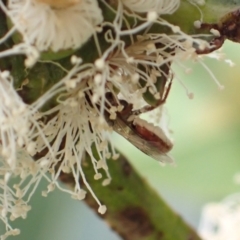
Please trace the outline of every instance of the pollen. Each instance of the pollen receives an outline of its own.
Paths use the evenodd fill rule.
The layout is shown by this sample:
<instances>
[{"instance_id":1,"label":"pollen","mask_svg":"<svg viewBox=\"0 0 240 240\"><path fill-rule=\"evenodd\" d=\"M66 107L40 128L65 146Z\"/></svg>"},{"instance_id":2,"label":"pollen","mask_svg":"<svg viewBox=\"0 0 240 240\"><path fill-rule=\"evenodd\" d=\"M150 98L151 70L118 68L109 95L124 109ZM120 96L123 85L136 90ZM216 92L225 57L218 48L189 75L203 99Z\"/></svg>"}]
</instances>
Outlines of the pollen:
<instances>
[{"instance_id":1,"label":"pollen","mask_svg":"<svg viewBox=\"0 0 240 240\"><path fill-rule=\"evenodd\" d=\"M157 20L158 16L157 12L153 11L149 11L151 12L148 12L147 16L147 20L150 22L152 22L156 20Z\"/></svg>"},{"instance_id":2,"label":"pollen","mask_svg":"<svg viewBox=\"0 0 240 240\"><path fill-rule=\"evenodd\" d=\"M97 180L101 179L102 178L102 174L101 173L97 173L94 175L94 179Z\"/></svg>"},{"instance_id":3,"label":"pollen","mask_svg":"<svg viewBox=\"0 0 240 240\"><path fill-rule=\"evenodd\" d=\"M217 30L212 28L211 30L210 28L210 31L214 36L219 37L221 36L220 32Z\"/></svg>"},{"instance_id":4,"label":"pollen","mask_svg":"<svg viewBox=\"0 0 240 240\"><path fill-rule=\"evenodd\" d=\"M102 70L103 70L103 69L105 65L105 63L103 59L97 59L95 62L95 67L96 65L97 69Z\"/></svg>"},{"instance_id":5,"label":"pollen","mask_svg":"<svg viewBox=\"0 0 240 240\"><path fill-rule=\"evenodd\" d=\"M107 210L107 207L105 205L101 205L98 209L98 211L100 214L104 214Z\"/></svg>"},{"instance_id":6,"label":"pollen","mask_svg":"<svg viewBox=\"0 0 240 240\"><path fill-rule=\"evenodd\" d=\"M200 29L202 24L202 22L198 20L194 21L194 27L198 29Z\"/></svg>"}]
</instances>

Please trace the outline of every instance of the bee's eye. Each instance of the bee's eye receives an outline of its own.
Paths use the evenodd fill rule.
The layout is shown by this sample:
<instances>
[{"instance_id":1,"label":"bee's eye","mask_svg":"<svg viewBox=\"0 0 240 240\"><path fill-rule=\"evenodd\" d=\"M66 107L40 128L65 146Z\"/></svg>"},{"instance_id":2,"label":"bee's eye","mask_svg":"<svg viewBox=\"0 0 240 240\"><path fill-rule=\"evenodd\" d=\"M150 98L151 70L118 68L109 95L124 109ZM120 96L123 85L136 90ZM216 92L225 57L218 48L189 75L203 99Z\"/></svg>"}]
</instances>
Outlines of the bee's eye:
<instances>
[{"instance_id":1,"label":"bee's eye","mask_svg":"<svg viewBox=\"0 0 240 240\"><path fill-rule=\"evenodd\" d=\"M122 119L123 119L127 120L132 114L132 108L133 108L132 104L131 104L124 100L120 100L119 103L120 101L121 106L123 106L123 108L120 113Z\"/></svg>"},{"instance_id":2,"label":"bee's eye","mask_svg":"<svg viewBox=\"0 0 240 240\"><path fill-rule=\"evenodd\" d=\"M113 102L114 101L114 97L113 93L109 92L108 91L105 95L105 96L108 101Z\"/></svg>"},{"instance_id":3,"label":"bee's eye","mask_svg":"<svg viewBox=\"0 0 240 240\"><path fill-rule=\"evenodd\" d=\"M120 104L123 106L123 110L121 111L124 111L129 105L129 103L127 101L123 100L119 100Z\"/></svg>"},{"instance_id":4,"label":"bee's eye","mask_svg":"<svg viewBox=\"0 0 240 240\"><path fill-rule=\"evenodd\" d=\"M116 98L112 92L107 92L105 95L105 97L107 101L106 105L108 108L112 106L116 106L117 105L117 101Z\"/></svg>"}]
</instances>

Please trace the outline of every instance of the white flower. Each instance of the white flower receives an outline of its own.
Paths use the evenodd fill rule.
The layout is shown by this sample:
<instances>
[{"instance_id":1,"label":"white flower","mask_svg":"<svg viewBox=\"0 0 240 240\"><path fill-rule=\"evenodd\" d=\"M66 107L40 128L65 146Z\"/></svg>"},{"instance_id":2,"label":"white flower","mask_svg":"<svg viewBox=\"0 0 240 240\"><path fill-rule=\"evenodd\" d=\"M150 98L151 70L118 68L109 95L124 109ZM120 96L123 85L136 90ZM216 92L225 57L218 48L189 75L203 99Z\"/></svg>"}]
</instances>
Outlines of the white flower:
<instances>
[{"instance_id":1,"label":"white flower","mask_svg":"<svg viewBox=\"0 0 240 240\"><path fill-rule=\"evenodd\" d=\"M83 190L79 180L81 179L99 205L99 212L103 213L104 205L102 205L92 190L86 179L82 168L82 164L87 161L87 157L90 160L95 172L95 179L101 179L103 175L99 173L99 169L103 169L106 174L102 184L110 183L111 179L105 159L115 155L115 150L109 149L110 133L112 131L104 119L105 103L105 81L95 81L96 71L94 66L90 64L81 65L81 60L73 56L72 59L74 66L64 78L57 84L42 96L32 105L32 109L38 109L49 99L54 95L60 93L58 100L59 104L47 111L38 114L38 121L32 129L35 145L31 155L35 155L36 162L39 169L41 169L42 174L50 183L47 191L43 192L44 197L56 187L71 194L74 199L84 199L86 192ZM75 181L75 186L73 190L65 189L59 185L58 180L62 173L71 173ZM96 154L93 154L93 144L96 148ZM50 171L50 177L44 173ZM45 123L40 119L48 119Z\"/></svg>"},{"instance_id":2,"label":"white flower","mask_svg":"<svg viewBox=\"0 0 240 240\"><path fill-rule=\"evenodd\" d=\"M60 0L59 4L60 8L56 8L57 2L50 1L30 0L8 0L8 14L11 19L13 24L21 34L24 42L34 45L40 51L52 50L54 52L65 49L74 49L83 45L91 36L96 30L96 26L101 23L103 19L101 11L96 0L67 1L66 6Z\"/></svg>"},{"instance_id":3,"label":"white flower","mask_svg":"<svg viewBox=\"0 0 240 240\"><path fill-rule=\"evenodd\" d=\"M35 0L35 1L47 4L52 7L55 8L65 8L76 4L80 2L82 0Z\"/></svg>"},{"instance_id":4,"label":"white flower","mask_svg":"<svg viewBox=\"0 0 240 240\"><path fill-rule=\"evenodd\" d=\"M202 213L202 216L199 228L199 232L201 236L202 236L204 240L224 240L228 239L235 240L240 240L240 231L239 227L240 225L240 197L239 193L230 196L221 202L217 203L210 203L205 206Z\"/></svg>"},{"instance_id":5,"label":"white flower","mask_svg":"<svg viewBox=\"0 0 240 240\"><path fill-rule=\"evenodd\" d=\"M88 155L95 172L94 178L97 180L103 178L102 185L104 186L110 183L111 179L106 162L106 159L115 154L114 150L109 148L110 134L111 130L104 119L105 101L104 81L95 81L96 72L95 68L89 64L81 66L81 61L73 57L74 68L57 84L31 105L24 104L13 87L12 78L8 72L2 72L0 76L0 93L1 98L0 113L0 138L1 142L0 175L0 219L5 223L7 232L2 237L19 233L17 229L12 229L8 222L8 219L14 220L19 217L26 218L27 213L30 209L28 203L35 190L42 178L45 178L49 183L47 190L43 192L44 197L56 187L68 193L75 199L81 200L85 198L86 193L80 184L80 178L99 205L99 212L103 214L106 210L106 206L101 204L97 197L92 190L85 177L82 167ZM71 190L62 187L58 182L62 172L65 173L71 173L75 181L75 187ZM59 104L55 107L46 112L38 112L39 108L50 98L57 93L61 93L58 100ZM98 156L93 155L92 145L96 145L96 152ZM103 169L106 175L99 173L99 169ZM13 185L10 178L18 181ZM103 89L99 93L98 89ZM34 156L34 162L31 156ZM46 123L43 119L47 119Z\"/></svg>"},{"instance_id":6,"label":"white flower","mask_svg":"<svg viewBox=\"0 0 240 240\"><path fill-rule=\"evenodd\" d=\"M180 0L121 0L124 5L128 8L134 12L146 12L155 11L159 14L171 14L177 10L180 4Z\"/></svg>"}]
</instances>

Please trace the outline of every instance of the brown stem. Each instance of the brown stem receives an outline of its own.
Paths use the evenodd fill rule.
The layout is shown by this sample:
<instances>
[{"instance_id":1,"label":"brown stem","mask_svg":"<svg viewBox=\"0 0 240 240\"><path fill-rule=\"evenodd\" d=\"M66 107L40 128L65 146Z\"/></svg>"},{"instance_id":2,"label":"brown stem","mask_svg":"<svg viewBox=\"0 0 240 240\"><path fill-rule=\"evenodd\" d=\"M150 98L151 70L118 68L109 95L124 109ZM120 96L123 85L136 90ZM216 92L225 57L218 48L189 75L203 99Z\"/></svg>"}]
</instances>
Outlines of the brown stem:
<instances>
[{"instance_id":1,"label":"brown stem","mask_svg":"<svg viewBox=\"0 0 240 240\"><path fill-rule=\"evenodd\" d=\"M113 177L112 181L109 185L104 187L99 180L97 181L93 179L94 173L89 159L84 162L83 166L82 166L88 182L91 186L93 190L102 203L106 205L108 210L104 215L100 215L97 211L99 206L90 194L87 194L85 201L100 217L106 221L111 228L115 231L125 240L200 240L200 238L194 230L187 224L183 220L179 215L174 212L136 171L129 163L125 157L121 155L117 161L112 160L108 160L108 166ZM60 177L61 181L73 187L75 183L71 174L62 173Z\"/></svg>"}]
</instances>

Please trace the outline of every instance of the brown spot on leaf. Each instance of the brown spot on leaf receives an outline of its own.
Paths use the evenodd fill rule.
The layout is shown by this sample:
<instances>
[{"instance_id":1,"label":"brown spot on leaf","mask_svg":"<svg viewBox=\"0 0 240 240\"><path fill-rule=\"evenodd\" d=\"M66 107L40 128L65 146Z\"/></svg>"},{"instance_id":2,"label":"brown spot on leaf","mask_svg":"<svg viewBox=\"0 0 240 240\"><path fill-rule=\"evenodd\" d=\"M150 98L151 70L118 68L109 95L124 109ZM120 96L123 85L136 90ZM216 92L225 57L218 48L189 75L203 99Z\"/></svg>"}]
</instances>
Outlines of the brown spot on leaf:
<instances>
[{"instance_id":1,"label":"brown spot on leaf","mask_svg":"<svg viewBox=\"0 0 240 240\"><path fill-rule=\"evenodd\" d=\"M191 235L186 239L189 240L199 240L199 236L195 233L193 231L192 235Z\"/></svg>"},{"instance_id":2,"label":"brown spot on leaf","mask_svg":"<svg viewBox=\"0 0 240 240\"><path fill-rule=\"evenodd\" d=\"M121 164L124 175L127 177L132 173L132 168L130 164L126 161L124 160L126 159L121 159L121 157L117 160L122 162L121 163Z\"/></svg>"},{"instance_id":3,"label":"brown spot on leaf","mask_svg":"<svg viewBox=\"0 0 240 240\"><path fill-rule=\"evenodd\" d=\"M152 223L148 217L148 214L140 207L128 207L123 210L120 213L118 217L120 219L118 219L124 229L124 234L122 233L123 234L120 233L124 239L125 240L136 240L140 239L145 238L151 235L156 231ZM158 240L162 239L164 233L158 232L157 235L158 236Z\"/></svg>"},{"instance_id":4,"label":"brown spot on leaf","mask_svg":"<svg viewBox=\"0 0 240 240\"><path fill-rule=\"evenodd\" d=\"M124 188L122 186L118 186L120 187L117 187L117 189L119 192L123 191Z\"/></svg>"}]
</instances>

